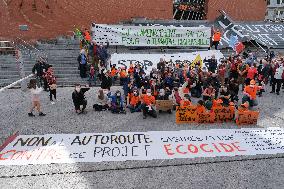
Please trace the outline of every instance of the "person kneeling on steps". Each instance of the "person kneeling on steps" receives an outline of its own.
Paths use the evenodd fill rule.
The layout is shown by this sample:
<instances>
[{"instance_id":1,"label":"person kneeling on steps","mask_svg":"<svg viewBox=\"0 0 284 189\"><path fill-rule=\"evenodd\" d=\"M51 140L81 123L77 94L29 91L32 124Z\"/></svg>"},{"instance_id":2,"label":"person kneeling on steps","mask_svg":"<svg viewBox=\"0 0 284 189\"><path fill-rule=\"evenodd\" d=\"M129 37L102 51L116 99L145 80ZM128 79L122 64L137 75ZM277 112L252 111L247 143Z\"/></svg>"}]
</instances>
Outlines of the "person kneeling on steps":
<instances>
[{"instance_id":1,"label":"person kneeling on steps","mask_svg":"<svg viewBox=\"0 0 284 189\"><path fill-rule=\"evenodd\" d=\"M145 95L143 95L142 99L142 103L141 107L143 111L143 119L146 119L147 115L149 115L154 118L157 118L157 113L155 109L154 108L155 102L155 98L156 97L152 96L151 91L150 89L147 89L147 91Z\"/></svg>"}]
</instances>

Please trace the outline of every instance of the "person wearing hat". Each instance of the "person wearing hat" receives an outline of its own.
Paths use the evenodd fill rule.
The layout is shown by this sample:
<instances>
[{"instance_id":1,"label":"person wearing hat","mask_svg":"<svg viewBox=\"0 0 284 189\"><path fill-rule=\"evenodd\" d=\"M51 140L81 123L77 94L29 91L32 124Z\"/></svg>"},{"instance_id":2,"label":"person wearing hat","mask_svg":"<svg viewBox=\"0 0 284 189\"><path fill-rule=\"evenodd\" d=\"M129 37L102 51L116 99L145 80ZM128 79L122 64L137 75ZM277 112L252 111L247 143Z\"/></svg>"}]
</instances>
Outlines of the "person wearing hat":
<instances>
[{"instance_id":1,"label":"person wearing hat","mask_svg":"<svg viewBox=\"0 0 284 189\"><path fill-rule=\"evenodd\" d=\"M143 119L146 119L147 115L149 115L154 118L157 118L157 113L155 109L154 110L155 102L155 98L151 93L151 89L147 89L146 94L142 96L141 103L142 101L141 109L142 107L143 115Z\"/></svg>"},{"instance_id":2,"label":"person wearing hat","mask_svg":"<svg viewBox=\"0 0 284 189\"><path fill-rule=\"evenodd\" d=\"M242 99L242 103L248 102L250 106L251 107L256 106L258 105L256 97L258 91L262 89L262 87L261 86L257 86L255 80L251 80L249 85L244 88L244 92L243 93L244 95Z\"/></svg>"},{"instance_id":3,"label":"person wearing hat","mask_svg":"<svg viewBox=\"0 0 284 189\"><path fill-rule=\"evenodd\" d=\"M85 92L86 92L91 88L87 87L81 88L81 85L79 84L75 84L75 89L73 93L72 92L72 97L73 103L75 107L76 113L79 114L83 113L87 105L87 100L85 98ZM81 110L80 106L82 105L83 106L82 110Z\"/></svg>"}]
</instances>

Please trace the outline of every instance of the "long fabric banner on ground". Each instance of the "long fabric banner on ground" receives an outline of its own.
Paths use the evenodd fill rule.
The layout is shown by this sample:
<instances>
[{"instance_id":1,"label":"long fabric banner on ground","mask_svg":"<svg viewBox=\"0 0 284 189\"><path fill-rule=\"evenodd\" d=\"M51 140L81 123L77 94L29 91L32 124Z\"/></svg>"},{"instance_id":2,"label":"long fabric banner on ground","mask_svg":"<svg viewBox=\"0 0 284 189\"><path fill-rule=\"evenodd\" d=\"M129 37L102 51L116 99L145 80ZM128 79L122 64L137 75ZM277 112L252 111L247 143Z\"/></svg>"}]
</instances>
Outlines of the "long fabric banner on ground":
<instances>
[{"instance_id":1,"label":"long fabric banner on ground","mask_svg":"<svg viewBox=\"0 0 284 189\"><path fill-rule=\"evenodd\" d=\"M68 134L29 135L20 135L5 148L0 154L0 165L18 165L39 164L62 163L92 162L115 161L140 160L168 159L183 158L211 157L226 156L254 155L261 154L271 154L284 153L284 128L268 128L266 129L226 129L204 130L166 131L136 132L106 133Z\"/></svg>"},{"instance_id":2,"label":"long fabric banner on ground","mask_svg":"<svg viewBox=\"0 0 284 189\"><path fill-rule=\"evenodd\" d=\"M92 28L93 38L97 43L101 43L106 44L108 41L110 45L125 46L182 46L186 47L190 46L201 47L209 47L210 45L211 30L210 27L184 27L162 26L135 26L113 25L99 24L95 24Z\"/></svg>"},{"instance_id":3,"label":"long fabric banner on ground","mask_svg":"<svg viewBox=\"0 0 284 189\"><path fill-rule=\"evenodd\" d=\"M116 64L117 67L125 67L129 68L130 64L140 64L146 73L147 74L149 74L152 69L153 68L157 68L157 65L162 57L165 61L169 62L171 61L175 64L186 64L190 67L194 61L198 56L199 54L202 62L203 62L202 67L209 67L208 62L205 61L209 59L214 55L218 62L219 63L220 63L220 59L224 59L224 55L218 50L211 50L209 51L199 51L191 53L187 53L167 54L112 54L111 58L111 62L112 64Z\"/></svg>"}]
</instances>

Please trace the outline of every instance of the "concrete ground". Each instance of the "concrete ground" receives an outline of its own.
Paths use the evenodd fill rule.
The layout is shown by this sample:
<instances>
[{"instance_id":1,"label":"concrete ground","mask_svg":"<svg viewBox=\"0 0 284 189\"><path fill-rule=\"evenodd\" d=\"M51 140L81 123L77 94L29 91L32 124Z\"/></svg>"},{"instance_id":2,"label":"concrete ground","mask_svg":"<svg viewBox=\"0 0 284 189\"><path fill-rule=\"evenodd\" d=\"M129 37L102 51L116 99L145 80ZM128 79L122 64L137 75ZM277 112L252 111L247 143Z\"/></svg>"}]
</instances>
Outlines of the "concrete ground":
<instances>
[{"instance_id":1,"label":"concrete ground","mask_svg":"<svg viewBox=\"0 0 284 189\"><path fill-rule=\"evenodd\" d=\"M206 158L164 160L138 161L91 163L61 164L18 166L1 166L0 181L0 188L115 188L258 188L284 188L284 155L280 154L270 155ZM43 111L48 115L44 117L29 118L27 114L30 104L30 94L19 89L7 90L0 94L0 138L4 138L17 130L22 135L42 134L77 133L99 132L103 133L124 132L168 131L216 129L234 129L239 128L233 123L214 124L208 125L188 124L176 125L175 120L175 114L159 114L157 119L149 118L143 121L141 113L122 115L115 115L108 112L93 112L92 107L97 88L93 88L86 93L88 103L87 114L78 116L74 113L71 95L73 88L59 88L57 93L58 97L57 103L53 106L49 101L49 93L45 92L41 95ZM270 93L268 88L264 95L259 100L260 118L257 125L246 126L255 128L284 127L284 92L279 96Z\"/></svg>"}]
</instances>

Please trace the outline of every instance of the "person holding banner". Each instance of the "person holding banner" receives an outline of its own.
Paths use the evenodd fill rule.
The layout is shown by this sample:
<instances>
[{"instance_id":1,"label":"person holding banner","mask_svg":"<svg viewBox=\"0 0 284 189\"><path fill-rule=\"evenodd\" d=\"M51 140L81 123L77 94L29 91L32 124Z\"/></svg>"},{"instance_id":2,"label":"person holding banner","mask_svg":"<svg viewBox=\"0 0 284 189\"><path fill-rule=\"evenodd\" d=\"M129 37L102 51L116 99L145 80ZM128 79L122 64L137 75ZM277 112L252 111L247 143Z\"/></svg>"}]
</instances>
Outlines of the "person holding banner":
<instances>
[{"instance_id":1,"label":"person holding banner","mask_svg":"<svg viewBox=\"0 0 284 189\"><path fill-rule=\"evenodd\" d=\"M143 111L143 119L146 119L147 117L147 115L149 115L154 118L157 118L157 113L155 109L154 110L155 102L155 98L151 93L151 89L147 89L146 94L142 95L141 101L142 103L141 107Z\"/></svg>"}]
</instances>

